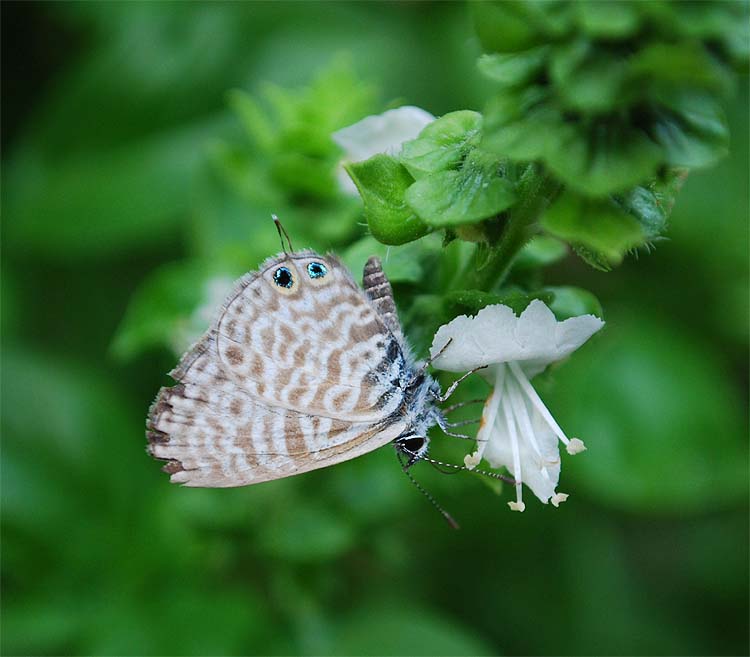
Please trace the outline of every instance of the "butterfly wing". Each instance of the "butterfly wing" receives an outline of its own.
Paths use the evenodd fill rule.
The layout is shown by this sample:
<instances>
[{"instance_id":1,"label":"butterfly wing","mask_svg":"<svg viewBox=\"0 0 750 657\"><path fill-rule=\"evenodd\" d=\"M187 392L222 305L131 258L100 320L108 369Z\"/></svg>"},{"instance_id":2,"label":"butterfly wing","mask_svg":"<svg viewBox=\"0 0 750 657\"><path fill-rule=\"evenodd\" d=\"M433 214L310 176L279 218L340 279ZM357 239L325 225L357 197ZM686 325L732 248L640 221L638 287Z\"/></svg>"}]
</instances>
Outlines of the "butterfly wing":
<instances>
[{"instance_id":1,"label":"butterfly wing","mask_svg":"<svg viewBox=\"0 0 750 657\"><path fill-rule=\"evenodd\" d=\"M406 423L399 412L404 393L397 384L406 367L400 337L393 334L372 302L358 288L347 271L335 258L305 251L269 259L258 273L250 273L240 279L205 336L186 354L171 375L180 385L162 389L151 408L147 424L150 454L165 461L172 482L193 486L220 487L245 485L296 474L350 459L390 442L404 431ZM313 263L324 266L326 276L313 278L307 267Z\"/></svg>"},{"instance_id":2,"label":"butterfly wing","mask_svg":"<svg viewBox=\"0 0 750 657\"><path fill-rule=\"evenodd\" d=\"M150 411L148 425L149 451L154 457L168 461L164 468L171 476L171 482L198 487L231 487L252 484L301 473L345 461L373 450L393 440L405 429L405 421L384 421L379 424L338 420L265 405L244 393L235 383L226 378L219 378L212 384L184 384L162 388Z\"/></svg>"},{"instance_id":3,"label":"butterfly wing","mask_svg":"<svg viewBox=\"0 0 750 657\"><path fill-rule=\"evenodd\" d=\"M323 257L309 250L269 259L258 273L250 273L238 281L211 328L171 374L178 381L200 383L204 375L212 376L221 373L259 402L306 414L314 414L336 419L376 423L396 411L403 401L403 393L396 384L407 366L399 336L394 335L372 303L358 287L345 267L332 256ZM294 282L288 290L277 284L273 276L285 268ZM324 277L312 279L306 268L313 263L323 264L327 271Z\"/></svg>"}]
</instances>

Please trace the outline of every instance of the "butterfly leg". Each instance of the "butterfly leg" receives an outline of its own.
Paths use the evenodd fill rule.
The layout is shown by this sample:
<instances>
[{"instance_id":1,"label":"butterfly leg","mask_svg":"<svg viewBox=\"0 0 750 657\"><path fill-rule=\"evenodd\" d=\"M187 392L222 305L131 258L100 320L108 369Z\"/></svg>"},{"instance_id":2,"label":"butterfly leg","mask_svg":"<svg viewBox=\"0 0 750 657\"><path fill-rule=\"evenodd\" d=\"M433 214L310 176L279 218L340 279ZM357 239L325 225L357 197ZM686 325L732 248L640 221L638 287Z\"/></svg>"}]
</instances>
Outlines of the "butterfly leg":
<instances>
[{"instance_id":1,"label":"butterfly leg","mask_svg":"<svg viewBox=\"0 0 750 657\"><path fill-rule=\"evenodd\" d=\"M451 385L443 395L434 395L437 400L441 403L445 402L455 391L459 384L472 374L480 370L485 369L489 366L484 365L473 369L466 373L458 379L451 384Z\"/></svg>"},{"instance_id":2,"label":"butterfly leg","mask_svg":"<svg viewBox=\"0 0 750 657\"><path fill-rule=\"evenodd\" d=\"M454 404L442 410L442 412L444 415L471 404L479 403L483 403L487 400L483 399L475 399L473 400L465 401Z\"/></svg>"}]
</instances>

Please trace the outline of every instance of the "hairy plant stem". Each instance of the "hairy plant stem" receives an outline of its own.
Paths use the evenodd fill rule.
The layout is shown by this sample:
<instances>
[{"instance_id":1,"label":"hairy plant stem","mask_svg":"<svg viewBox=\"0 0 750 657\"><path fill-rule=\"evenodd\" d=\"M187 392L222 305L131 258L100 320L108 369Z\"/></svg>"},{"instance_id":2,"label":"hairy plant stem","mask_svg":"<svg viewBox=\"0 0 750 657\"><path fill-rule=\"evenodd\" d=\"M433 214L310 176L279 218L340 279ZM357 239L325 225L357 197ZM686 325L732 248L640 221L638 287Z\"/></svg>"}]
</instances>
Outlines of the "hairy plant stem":
<instances>
[{"instance_id":1,"label":"hairy plant stem","mask_svg":"<svg viewBox=\"0 0 750 657\"><path fill-rule=\"evenodd\" d=\"M495 244L489 246L489 255L486 247L482 248L478 246L468 265L464 280L469 282L468 289L490 291L505 279L517 254L524 245L537 231L536 222L541 214L560 191L560 184L538 164L530 164L519 181L518 186L519 202L511 209L510 214L499 238Z\"/></svg>"}]
</instances>

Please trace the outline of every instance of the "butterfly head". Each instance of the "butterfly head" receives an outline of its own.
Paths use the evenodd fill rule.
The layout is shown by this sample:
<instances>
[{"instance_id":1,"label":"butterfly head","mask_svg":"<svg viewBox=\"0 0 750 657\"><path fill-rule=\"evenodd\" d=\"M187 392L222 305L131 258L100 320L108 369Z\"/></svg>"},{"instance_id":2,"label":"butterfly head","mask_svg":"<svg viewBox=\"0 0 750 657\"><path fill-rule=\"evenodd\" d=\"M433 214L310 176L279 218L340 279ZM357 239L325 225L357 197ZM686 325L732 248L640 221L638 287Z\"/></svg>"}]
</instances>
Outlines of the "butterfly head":
<instances>
[{"instance_id":1,"label":"butterfly head","mask_svg":"<svg viewBox=\"0 0 750 657\"><path fill-rule=\"evenodd\" d=\"M394 445L398 453L402 455L406 458L406 467L408 468L419 460L427 455L429 444L429 437L412 434L407 434L401 436L394 441Z\"/></svg>"}]
</instances>

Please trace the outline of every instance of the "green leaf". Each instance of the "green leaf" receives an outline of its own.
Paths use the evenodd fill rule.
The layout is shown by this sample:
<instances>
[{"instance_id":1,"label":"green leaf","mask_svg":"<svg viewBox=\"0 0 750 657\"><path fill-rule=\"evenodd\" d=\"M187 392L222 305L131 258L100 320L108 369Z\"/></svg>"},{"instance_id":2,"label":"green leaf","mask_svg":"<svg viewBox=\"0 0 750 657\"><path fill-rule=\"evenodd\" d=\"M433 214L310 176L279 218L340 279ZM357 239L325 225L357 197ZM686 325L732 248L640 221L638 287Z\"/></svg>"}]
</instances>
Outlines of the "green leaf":
<instances>
[{"instance_id":1,"label":"green leaf","mask_svg":"<svg viewBox=\"0 0 750 657\"><path fill-rule=\"evenodd\" d=\"M568 249L564 242L558 239L548 235L535 235L530 241L525 244L516 257L513 262L513 266L514 270L519 270L536 269L548 266L557 262L565 258L568 253Z\"/></svg>"},{"instance_id":2,"label":"green leaf","mask_svg":"<svg viewBox=\"0 0 750 657\"><path fill-rule=\"evenodd\" d=\"M377 240L385 244L399 245L418 239L430 231L430 227L423 223L420 219L405 202L404 195L414 181L408 170L395 159L387 155L379 154L363 162L346 164L345 167L357 187L364 204L365 216L372 234Z\"/></svg>"},{"instance_id":3,"label":"green leaf","mask_svg":"<svg viewBox=\"0 0 750 657\"><path fill-rule=\"evenodd\" d=\"M551 169L566 183L583 194L600 196L630 188L652 176L662 159L661 151L641 130L620 124L593 125L587 131L581 127L559 126L559 140L550 142L552 146L546 154L545 159Z\"/></svg>"},{"instance_id":4,"label":"green leaf","mask_svg":"<svg viewBox=\"0 0 750 657\"><path fill-rule=\"evenodd\" d=\"M481 137L482 115L476 112L466 110L449 113L427 125L416 139L403 143L400 160L416 180L426 175L455 168L473 147L477 145Z\"/></svg>"},{"instance_id":5,"label":"green leaf","mask_svg":"<svg viewBox=\"0 0 750 657\"><path fill-rule=\"evenodd\" d=\"M586 126L581 122L565 120L559 112L546 105L533 110L518 120L497 128L483 140L482 147L503 156L519 160L542 160L566 184L584 194L595 196L603 196L630 188L653 176L663 157L661 150L643 131L616 120L598 121Z\"/></svg>"},{"instance_id":6,"label":"green leaf","mask_svg":"<svg viewBox=\"0 0 750 657\"><path fill-rule=\"evenodd\" d=\"M484 50L498 52L515 52L527 50L535 46L543 44L565 33L571 26L571 6L565 3L539 2L532 3L521 0L502 0L493 2L488 0L480 0L472 4L474 25L482 46Z\"/></svg>"},{"instance_id":7,"label":"green leaf","mask_svg":"<svg viewBox=\"0 0 750 657\"><path fill-rule=\"evenodd\" d=\"M642 226L645 239L651 240L663 234L667 230L668 219L675 201L675 197L687 175L687 170L676 169L670 171L662 181L654 180L646 186L636 187L623 194L614 196L613 200L625 211L636 219Z\"/></svg>"},{"instance_id":8,"label":"green leaf","mask_svg":"<svg viewBox=\"0 0 750 657\"><path fill-rule=\"evenodd\" d=\"M417 283L422 279L423 273L422 261L426 255L435 253L440 250L440 240L432 241L429 236L424 239L416 241L400 246L386 246L370 236L366 236L351 245L341 254L341 258L352 273L358 273L369 257L374 255L380 257L384 271L391 283Z\"/></svg>"},{"instance_id":9,"label":"green leaf","mask_svg":"<svg viewBox=\"0 0 750 657\"><path fill-rule=\"evenodd\" d=\"M641 244L644 239L644 230L636 219L624 212L611 200L599 200L583 197L568 191L563 193L548 209L542 217L542 225L547 232L597 255L608 265L618 265L627 251Z\"/></svg>"},{"instance_id":10,"label":"green leaf","mask_svg":"<svg viewBox=\"0 0 750 657\"><path fill-rule=\"evenodd\" d=\"M507 54L492 54L482 55L477 62L478 70L487 77L504 86L514 86L528 83L533 78L543 71L549 51L549 46L545 45L522 52Z\"/></svg>"},{"instance_id":11,"label":"green leaf","mask_svg":"<svg viewBox=\"0 0 750 657\"><path fill-rule=\"evenodd\" d=\"M603 48L597 48L583 38L557 48L551 57L550 74L562 102L566 109L579 111L585 114L600 114L626 105L632 99L625 92L623 88L627 80L628 64L626 59Z\"/></svg>"},{"instance_id":12,"label":"green leaf","mask_svg":"<svg viewBox=\"0 0 750 657\"><path fill-rule=\"evenodd\" d=\"M438 228L475 223L496 216L515 202L516 198L513 184L499 175L499 163L495 157L474 150L469 157L460 171L443 171L430 175L415 182L406 192L405 198L409 205L425 223Z\"/></svg>"},{"instance_id":13,"label":"green leaf","mask_svg":"<svg viewBox=\"0 0 750 657\"><path fill-rule=\"evenodd\" d=\"M195 262L184 262L165 265L155 272L138 289L131 300L124 318L116 333L111 346L112 353L117 359L128 360L151 348L169 346L178 351L189 345L190 340L185 336L190 330L190 317L206 295L207 272L205 267ZM203 331L208 325L207 318L203 327Z\"/></svg>"},{"instance_id":14,"label":"green leaf","mask_svg":"<svg viewBox=\"0 0 750 657\"><path fill-rule=\"evenodd\" d=\"M544 288L544 291L551 293L553 301L549 304L550 308L559 320L569 319L568 318L587 314L591 314L601 318L604 316L601 304L594 294L581 288L570 286L549 286Z\"/></svg>"},{"instance_id":15,"label":"green leaf","mask_svg":"<svg viewBox=\"0 0 750 657\"><path fill-rule=\"evenodd\" d=\"M671 93L682 90L696 92L703 90L716 92L721 95L726 95L733 88L733 81L728 68L722 65L698 42L686 43L651 43L642 48L631 57L628 62L629 74L634 82L661 96L667 96Z\"/></svg>"},{"instance_id":16,"label":"green leaf","mask_svg":"<svg viewBox=\"0 0 750 657\"><path fill-rule=\"evenodd\" d=\"M508 306L518 315L534 300L539 299L549 306L553 302L554 292L547 290L531 293L513 290L502 293L491 293L478 290L463 290L450 292L446 295L444 303L447 312L453 315L466 314L474 315L483 308L490 305L501 304Z\"/></svg>"},{"instance_id":17,"label":"green leaf","mask_svg":"<svg viewBox=\"0 0 750 657\"><path fill-rule=\"evenodd\" d=\"M667 109L660 110L652 128L653 138L663 149L666 162L672 166L693 168L711 166L728 153L729 135L725 116L718 102L710 96L702 94L675 94L664 100Z\"/></svg>"},{"instance_id":18,"label":"green leaf","mask_svg":"<svg viewBox=\"0 0 750 657\"><path fill-rule=\"evenodd\" d=\"M591 37L606 39L621 39L631 35L638 29L640 21L640 13L636 4L628 0L607 0L606 2L596 1L575 2L574 7L577 14L577 20L582 29Z\"/></svg>"}]
</instances>

